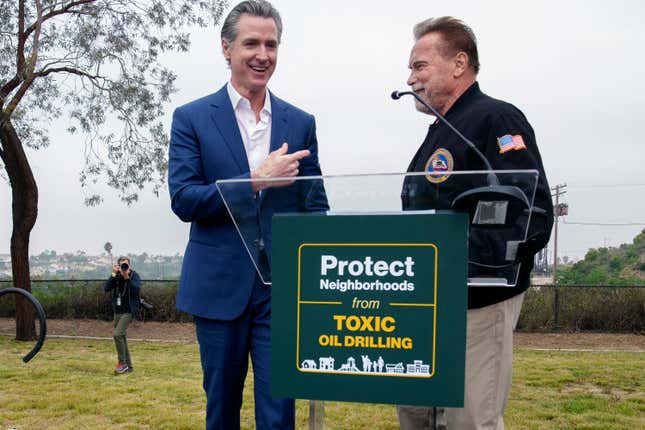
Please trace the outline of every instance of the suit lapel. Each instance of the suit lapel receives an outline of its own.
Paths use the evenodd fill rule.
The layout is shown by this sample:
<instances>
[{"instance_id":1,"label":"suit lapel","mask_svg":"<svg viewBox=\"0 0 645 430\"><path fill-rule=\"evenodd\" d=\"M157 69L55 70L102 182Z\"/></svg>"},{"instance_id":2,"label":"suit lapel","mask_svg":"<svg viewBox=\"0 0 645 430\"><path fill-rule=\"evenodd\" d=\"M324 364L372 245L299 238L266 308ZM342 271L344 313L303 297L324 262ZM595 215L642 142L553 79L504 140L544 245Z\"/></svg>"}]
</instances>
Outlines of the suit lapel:
<instances>
[{"instance_id":1,"label":"suit lapel","mask_svg":"<svg viewBox=\"0 0 645 430\"><path fill-rule=\"evenodd\" d=\"M279 99L269 92L271 98L272 120L270 152L277 150L284 142L287 142L288 123L287 106Z\"/></svg>"},{"instance_id":2,"label":"suit lapel","mask_svg":"<svg viewBox=\"0 0 645 430\"><path fill-rule=\"evenodd\" d=\"M226 85L212 96L211 105L213 109L211 116L222 137L241 173L249 172L249 167L245 149L231 102L226 89Z\"/></svg>"},{"instance_id":3,"label":"suit lapel","mask_svg":"<svg viewBox=\"0 0 645 430\"><path fill-rule=\"evenodd\" d=\"M279 99L269 92L271 99L272 120L271 127L271 137L269 153L278 149L279 149L284 142L288 143L288 126L289 122L287 105ZM267 191L261 193L259 204L261 205L270 189L265 190ZM289 149L293 152L293 147Z\"/></svg>"}]
</instances>

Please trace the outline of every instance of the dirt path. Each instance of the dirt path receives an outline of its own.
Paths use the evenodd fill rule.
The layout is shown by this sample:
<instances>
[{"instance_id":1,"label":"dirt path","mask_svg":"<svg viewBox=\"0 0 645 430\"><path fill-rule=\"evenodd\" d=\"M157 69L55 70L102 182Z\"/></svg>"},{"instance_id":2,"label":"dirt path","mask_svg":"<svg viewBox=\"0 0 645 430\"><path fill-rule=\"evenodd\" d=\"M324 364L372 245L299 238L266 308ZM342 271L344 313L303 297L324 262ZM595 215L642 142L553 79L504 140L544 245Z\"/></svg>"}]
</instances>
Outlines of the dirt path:
<instances>
[{"instance_id":1,"label":"dirt path","mask_svg":"<svg viewBox=\"0 0 645 430\"><path fill-rule=\"evenodd\" d=\"M130 326L128 330L128 337L131 339L138 339L166 341L196 342L196 340L193 323L166 323L134 321ZM113 324L111 321L88 320L65 320L47 319L47 335L62 336L103 337L111 338L112 334ZM0 335L11 335L15 333L15 323L13 319L5 318L0 318Z\"/></svg>"},{"instance_id":2,"label":"dirt path","mask_svg":"<svg viewBox=\"0 0 645 430\"><path fill-rule=\"evenodd\" d=\"M634 351L645 351L645 335L629 334L594 333L516 333L514 339L517 347L528 348L563 349L625 350ZM135 321L128 330L128 338L135 339L181 342L196 342L193 323L167 323ZM101 337L110 338L112 334L112 322L92 320L47 320L48 335L65 336ZM13 319L5 318L0 318L0 335L15 335L15 323Z\"/></svg>"}]
</instances>

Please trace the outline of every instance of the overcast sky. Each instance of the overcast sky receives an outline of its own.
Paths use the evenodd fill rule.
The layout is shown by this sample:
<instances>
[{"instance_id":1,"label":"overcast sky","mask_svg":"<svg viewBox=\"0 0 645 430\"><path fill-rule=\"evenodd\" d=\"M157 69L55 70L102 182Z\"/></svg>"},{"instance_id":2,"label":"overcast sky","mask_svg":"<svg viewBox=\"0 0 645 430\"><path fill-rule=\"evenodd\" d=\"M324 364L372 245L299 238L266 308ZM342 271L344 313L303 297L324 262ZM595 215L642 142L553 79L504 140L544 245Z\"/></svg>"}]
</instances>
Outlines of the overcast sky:
<instances>
[{"instance_id":1,"label":"overcast sky","mask_svg":"<svg viewBox=\"0 0 645 430\"><path fill-rule=\"evenodd\" d=\"M423 139L430 118L415 111L411 100L392 101L389 95L393 89L405 89L413 24L431 16L452 15L471 25L478 38L481 68L478 79L484 93L512 102L524 112L534 127L550 185L566 183L569 215L559 228L559 254L581 258L589 248L627 243L645 226L645 176L641 126L645 118L644 31L645 4L641 1L469 1L435 2L424 0L389 1L371 0L315 1L275 0L284 22L283 39L270 89L277 95L316 115L321 165L325 174L403 172ZM31 237L31 255L51 248L60 253L81 250L98 255L107 240L114 244L114 253L139 252L170 254L183 253L187 237L187 225L179 221L170 210L167 191L159 198L144 192L139 203L127 208L106 188L105 201L100 207L85 208L77 176L82 168L83 138L65 134L65 120L51 126L52 145L48 149L27 152L40 189L39 216ZM193 30L190 54L169 56L165 62L177 72L179 91L167 109L167 128L174 107L220 89L230 75L220 53L219 27ZM11 233L11 204L9 183L0 183L0 253L8 253ZM625 226L582 225L573 223L610 224L634 224Z\"/></svg>"}]
</instances>

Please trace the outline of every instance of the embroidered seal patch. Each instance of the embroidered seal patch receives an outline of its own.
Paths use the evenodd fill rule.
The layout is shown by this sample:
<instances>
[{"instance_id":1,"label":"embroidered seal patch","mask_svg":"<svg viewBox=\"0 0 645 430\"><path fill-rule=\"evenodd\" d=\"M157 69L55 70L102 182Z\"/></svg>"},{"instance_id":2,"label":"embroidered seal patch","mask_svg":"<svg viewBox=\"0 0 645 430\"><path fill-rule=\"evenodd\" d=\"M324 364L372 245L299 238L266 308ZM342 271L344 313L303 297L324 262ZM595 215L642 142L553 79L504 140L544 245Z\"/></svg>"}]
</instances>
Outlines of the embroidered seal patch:
<instances>
[{"instance_id":1,"label":"embroidered seal patch","mask_svg":"<svg viewBox=\"0 0 645 430\"><path fill-rule=\"evenodd\" d=\"M425 171L430 174L426 175L427 180L432 183L441 183L448 179L450 176L449 172L453 170L454 164L453 156L447 149L439 148L431 155L425 167Z\"/></svg>"}]
</instances>

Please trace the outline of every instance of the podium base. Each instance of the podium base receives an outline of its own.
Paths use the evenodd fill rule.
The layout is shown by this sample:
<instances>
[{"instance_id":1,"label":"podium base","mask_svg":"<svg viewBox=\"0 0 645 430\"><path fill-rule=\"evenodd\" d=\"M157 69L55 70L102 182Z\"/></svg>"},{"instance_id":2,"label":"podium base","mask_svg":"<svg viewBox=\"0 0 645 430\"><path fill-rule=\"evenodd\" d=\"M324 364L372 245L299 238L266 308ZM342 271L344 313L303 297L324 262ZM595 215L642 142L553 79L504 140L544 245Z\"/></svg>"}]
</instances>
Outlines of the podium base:
<instances>
[{"instance_id":1,"label":"podium base","mask_svg":"<svg viewBox=\"0 0 645 430\"><path fill-rule=\"evenodd\" d=\"M325 416L324 409L324 402L316 400L310 400L309 405L309 430L324 430L324 420Z\"/></svg>"}]
</instances>

